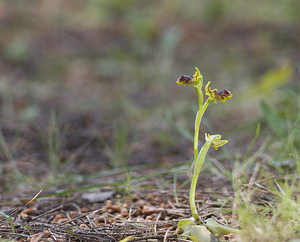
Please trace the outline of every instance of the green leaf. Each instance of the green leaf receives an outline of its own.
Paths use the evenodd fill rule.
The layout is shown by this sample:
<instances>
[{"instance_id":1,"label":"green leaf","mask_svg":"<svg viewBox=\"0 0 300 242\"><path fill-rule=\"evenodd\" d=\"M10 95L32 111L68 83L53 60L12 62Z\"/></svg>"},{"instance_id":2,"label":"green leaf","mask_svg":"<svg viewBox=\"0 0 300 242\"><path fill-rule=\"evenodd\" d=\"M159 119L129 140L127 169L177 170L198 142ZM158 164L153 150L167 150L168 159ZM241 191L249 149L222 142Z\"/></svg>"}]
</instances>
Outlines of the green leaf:
<instances>
[{"instance_id":1,"label":"green leaf","mask_svg":"<svg viewBox=\"0 0 300 242\"><path fill-rule=\"evenodd\" d=\"M179 230L182 229L184 231L191 226L195 225L194 219L192 218L188 218L190 219L183 219L178 222L177 227Z\"/></svg>"},{"instance_id":2,"label":"green leaf","mask_svg":"<svg viewBox=\"0 0 300 242\"><path fill-rule=\"evenodd\" d=\"M196 225L193 218L188 218L190 219L184 219L179 221L177 226L178 230L180 230L184 232L179 236L184 237L185 237L193 241L194 242L211 242L212 240L212 235L210 231L203 225Z\"/></svg>"},{"instance_id":3,"label":"green leaf","mask_svg":"<svg viewBox=\"0 0 300 242\"><path fill-rule=\"evenodd\" d=\"M212 233L220 235L226 235L230 233L237 233L240 231L237 229L235 229L228 226L223 225L219 223L214 219L212 218L210 218L205 221L208 228Z\"/></svg>"},{"instance_id":4,"label":"green leaf","mask_svg":"<svg viewBox=\"0 0 300 242\"><path fill-rule=\"evenodd\" d=\"M194 242L211 242L211 232L205 227L207 226L199 225L194 225L189 228L189 238Z\"/></svg>"}]
</instances>

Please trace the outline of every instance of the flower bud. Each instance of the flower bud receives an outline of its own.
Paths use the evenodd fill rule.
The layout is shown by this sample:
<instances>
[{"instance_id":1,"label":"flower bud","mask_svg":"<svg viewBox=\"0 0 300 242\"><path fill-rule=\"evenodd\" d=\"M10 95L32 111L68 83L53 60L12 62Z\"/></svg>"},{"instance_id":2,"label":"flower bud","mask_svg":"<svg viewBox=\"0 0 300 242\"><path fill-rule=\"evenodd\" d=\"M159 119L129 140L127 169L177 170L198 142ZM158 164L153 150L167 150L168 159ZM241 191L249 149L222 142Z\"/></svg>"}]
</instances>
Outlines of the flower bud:
<instances>
[{"instance_id":1,"label":"flower bud","mask_svg":"<svg viewBox=\"0 0 300 242\"><path fill-rule=\"evenodd\" d=\"M211 135L207 133L205 133L205 138L206 142L211 142L214 149L215 147L215 150L218 150L218 148L226 144L227 142L228 144L228 140L221 140L221 135L217 134L218 135Z\"/></svg>"}]
</instances>

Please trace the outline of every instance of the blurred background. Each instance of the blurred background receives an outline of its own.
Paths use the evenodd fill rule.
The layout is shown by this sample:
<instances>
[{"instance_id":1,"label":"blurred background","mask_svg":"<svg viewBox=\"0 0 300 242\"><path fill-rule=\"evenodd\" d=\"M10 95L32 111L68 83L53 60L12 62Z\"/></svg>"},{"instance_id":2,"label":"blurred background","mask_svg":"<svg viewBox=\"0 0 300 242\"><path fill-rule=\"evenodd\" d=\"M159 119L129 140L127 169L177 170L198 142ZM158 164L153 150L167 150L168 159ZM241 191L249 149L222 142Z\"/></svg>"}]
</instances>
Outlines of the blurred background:
<instances>
[{"instance_id":1,"label":"blurred background","mask_svg":"<svg viewBox=\"0 0 300 242\"><path fill-rule=\"evenodd\" d=\"M230 168L231 161L246 151L257 130L257 123L261 124L260 137L269 136L277 140L271 150L276 151L299 114L300 24L300 0L256 0L252 1L224 0L187 1L181 0L164 1L110 0L71 0L27 1L11 0L0 2L0 159L1 163L0 176L1 192L34 187L38 184L68 184L75 181L82 181L82 177L103 170L145 164L170 164L190 160L193 155L192 139L195 113L197 109L197 97L193 88L176 86L176 79L182 74L193 75L195 65L201 69L205 82L212 81L211 86L220 89L230 89L234 97L228 102L210 106L204 119L200 137L204 136L204 131L221 134L230 141L223 152ZM274 166L294 166L288 154L290 149L274 162Z\"/></svg>"}]
</instances>

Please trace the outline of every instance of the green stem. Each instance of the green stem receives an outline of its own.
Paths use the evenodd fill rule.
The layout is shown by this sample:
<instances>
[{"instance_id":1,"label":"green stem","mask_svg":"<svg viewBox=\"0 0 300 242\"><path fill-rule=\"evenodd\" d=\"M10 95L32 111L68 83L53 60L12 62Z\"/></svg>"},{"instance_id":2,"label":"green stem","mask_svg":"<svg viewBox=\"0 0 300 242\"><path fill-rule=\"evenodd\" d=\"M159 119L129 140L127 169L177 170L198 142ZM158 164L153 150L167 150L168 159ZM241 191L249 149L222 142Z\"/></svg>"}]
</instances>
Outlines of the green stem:
<instances>
[{"instance_id":1,"label":"green stem","mask_svg":"<svg viewBox=\"0 0 300 242\"><path fill-rule=\"evenodd\" d=\"M198 178L207 153L209 148L211 144L211 142L206 142L202 147L198 156L199 143L198 145L199 140L199 136L200 126L203 115L205 112L210 102L209 103L208 98L204 104L203 103L203 98L202 85L200 85L195 87L198 96L199 102L199 109L196 116L195 123L194 144L194 167L192 180L190 190L190 198L189 196L190 203L190 207L192 214L194 218L197 223L200 223L200 217L197 211L195 200L195 195Z\"/></svg>"},{"instance_id":2,"label":"green stem","mask_svg":"<svg viewBox=\"0 0 300 242\"><path fill-rule=\"evenodd\" d=\"M190 190L190 194L189 199L191 212L196 222L196 223L200 223L201 221L200 217L197 211L195 200L195 196L197 183L200 172L205 159L207 153L212 143L211 141L207 141L202 147L196 161L195 161L192 179Z\"/></svg>"},{"instance_id":3,"label":"green stem","mask_svg":"<svg viewBox=\"0 0 300 242\"><path fill-rule=\"evenodd\" d=\"M198 111L196 115L195 124L194 141L194 162L197 158L198 154L198 143L199 135L200 125L203 114L204 113L199 111L202 109L203 103L203 98L202 85L195 87L197 94L199 102L199 106ZM201 113L202 113L202 115L198 115Z\"/></svg>"},{"instance_id":4,"label":"green stem","mask_svg":"<svg viewBox=\"0 0 300 242\"><path fill-rule=\"evenodd\" d=\"M196 115L195 124L194 142L194 161L196 161L198 156L198 152L199 146L198 141L199 143L199 136L200 126L202 119L203 115L205 112L209 104L208 99L206 101L204 105L202 104L200 105L203 101L203 95L201 89L200 92L196 88L199 98L199 105L199 109Z\"/></svg>"},{"instance_id":5,"label":"green stem","mask_svg":"<svg viewBox=\"0 0 300 242\"><path fill-rule=\"evenodd\" d=\"M198 155L198 147L199 133L201 120L202 118L200 114L200 107L196 115L195 124L194 141L194 163L197 159ZM202 115L203 117L203 114Z\"/></svg>"},{"instance_id":6,"label":"green stem","mask_svg":"<svg viewBox=\"0 0 300 242\"><path fill-rule=\"evenodd\" d=\"M198 97L199 102L199 106L200 108L203 104L203 95L202 88L202 84L200 85L195 87Z\"/></svg>"}]
</instances>

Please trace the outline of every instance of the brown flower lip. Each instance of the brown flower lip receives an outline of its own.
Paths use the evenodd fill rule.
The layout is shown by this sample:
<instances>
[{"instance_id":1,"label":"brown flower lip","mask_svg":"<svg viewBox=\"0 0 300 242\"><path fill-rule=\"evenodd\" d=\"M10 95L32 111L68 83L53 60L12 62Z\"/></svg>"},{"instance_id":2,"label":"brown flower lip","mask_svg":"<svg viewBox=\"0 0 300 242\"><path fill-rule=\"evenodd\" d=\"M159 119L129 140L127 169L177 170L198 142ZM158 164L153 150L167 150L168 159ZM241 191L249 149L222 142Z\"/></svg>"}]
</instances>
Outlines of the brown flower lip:
<instances>
[{"instance_id":1,"label":"brown flower lip","mask_svg":"<svg viewBox=\"0 0 300 242\"><path fill-rule=\"evenodd\" d=\"M231 97L232 95L232 94L229 90L225 89L223 90L215 91L215 94L221 97L222 99Z\"/></svg>"},{"instance_id":2,"label":"brown flower lip","mask_svg":"<svg viewBox=\"0 0 300 242\"><path fill-rule=\"evenodd\" d=\"M179 83L187 85L192 83L192 77L187 75L183 75L179 77L177 81Z\"/></svg>"}]
</instances>

